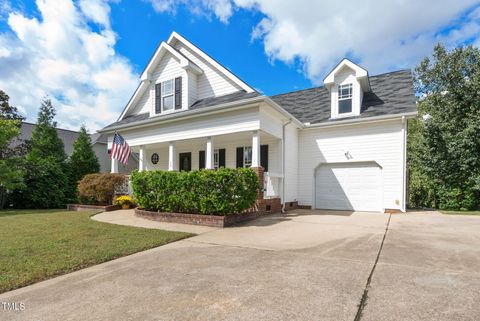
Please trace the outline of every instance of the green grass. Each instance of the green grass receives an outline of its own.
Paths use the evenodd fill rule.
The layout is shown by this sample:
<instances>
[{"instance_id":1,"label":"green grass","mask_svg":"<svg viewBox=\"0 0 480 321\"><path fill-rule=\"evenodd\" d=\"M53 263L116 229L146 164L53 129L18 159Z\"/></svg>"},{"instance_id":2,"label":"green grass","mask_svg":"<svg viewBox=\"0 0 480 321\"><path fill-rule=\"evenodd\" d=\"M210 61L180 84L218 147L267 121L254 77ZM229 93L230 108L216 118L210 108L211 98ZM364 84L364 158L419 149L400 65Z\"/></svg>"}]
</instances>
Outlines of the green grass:
<instances>
[{"instance_id":1,"label":"green grass","mask_svg":"<svg viewBox=\"0 0 480 321\"><path fill-rule=\"evenodd\" d=\"M453 211L441 210L440 212L444 214L453 215L459 215L480 216L480 211Z\"/></svg>"},{"instance_id":2,"label":"green grass","mask_svg":"<svg viewBox=\"0 0 480 321\"><path fill-rule=\"evenodd\" d=\"M10 210L0 212L0 293L53 277L161 245L191 236L192 234L159 230L116 225L94 221L89 218L94 212L68 212L64 210Z\"/></svg>"}]
</instances>

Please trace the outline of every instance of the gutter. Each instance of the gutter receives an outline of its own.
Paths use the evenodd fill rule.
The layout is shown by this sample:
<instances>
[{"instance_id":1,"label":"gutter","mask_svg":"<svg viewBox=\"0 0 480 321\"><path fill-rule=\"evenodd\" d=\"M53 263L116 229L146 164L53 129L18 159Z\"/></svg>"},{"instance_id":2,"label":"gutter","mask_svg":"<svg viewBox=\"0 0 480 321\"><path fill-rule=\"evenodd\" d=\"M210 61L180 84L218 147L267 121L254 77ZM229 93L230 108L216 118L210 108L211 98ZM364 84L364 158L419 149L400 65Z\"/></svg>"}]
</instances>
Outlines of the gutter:
<instances>
[{"instance_id":1,"label":"gutter","mask_svg":"<svg viewBox=\"0 0 480 321\"><path fill-rule=\"evenodd\" d=\"M271 106L284 116L294 122L300 127L302 128L304 125L292 115L268 97L266 96L258 96L251 98L245 99L204 108L188 110L181 112L176 112L166 115L152 116L147 119L130 124L126 124L113 127L106 129L101 129L96 132L101 133L112 133L119 129L132 129L147 126L154 123L158 123L169 122L179 120L188 119L192 117L196 117L203 114L213 112L222 112L243 109L252 107L252 104L265 102Z\"/></svg>"},{"instance_id":2,"label":"gutter","mask_svg":"<svg viewBox=\"0 0 480 321\"><path fill-rule=\"evenodd\" d=\"M354 124L377 122L384 121L401 118L409 119L414 117L418 115L417 111L413 112L399 114L385 115L372 117L362 118L358 118L341 120L333 122L325 122L313 124L307 124L309 123L303 124L302 129L313 129L318 128L333 127Z\"/></svg>"},{"instance_id":3,"label":"gutter","mask_svg":"<svg viewBox=\"0 0 480 321\"><path fill-rule=\"evenodd\" d=\"M165 115L153 116L141 121L136 122L132 124L127 124L116 126L110 128L98 130L97 133L112 133L119 129L132 129L147 126L154 123L160 123L186 119L207 113L212 112L220 111L221 112L249 108L255 103L260 103L264 101L264 96L260 96L252 98L245 99L223 104L197 109L188 110L181 112L176 112L169 114ZM228 107L232 108L224 109Z\"/></svg>"},{"instance_id":4,"label":"gutter","mask_svg":"<svg viewBox=\"0 0 480 321\"><path fill-rule=\"evenodd\" d=\"M286 126L292 122L292 118L291 117L288 121L282 124L282 172L283 176L282 181L282 200L283 202L281 210L282 213L285 213L285 164L285 130Z\"/></svg>"}]
</instances>

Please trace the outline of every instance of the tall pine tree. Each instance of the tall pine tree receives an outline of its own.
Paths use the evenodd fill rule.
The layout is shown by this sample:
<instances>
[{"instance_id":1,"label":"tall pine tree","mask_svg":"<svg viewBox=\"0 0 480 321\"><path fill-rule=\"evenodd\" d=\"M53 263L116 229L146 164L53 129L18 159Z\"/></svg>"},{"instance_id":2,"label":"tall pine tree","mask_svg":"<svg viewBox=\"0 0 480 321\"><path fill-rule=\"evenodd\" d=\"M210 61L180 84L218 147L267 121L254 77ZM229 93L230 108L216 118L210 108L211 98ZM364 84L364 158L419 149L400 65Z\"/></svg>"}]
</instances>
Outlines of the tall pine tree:
<instances>
[{"instance_id":1,"label":"tall pine tree","mask_svg":"<svg viewBox=\"0 0 480 321\"><path fill-rule=\"evenodd\" d=\"M97 173L100 171L100 165L98 159L93 150L90 136L87 131L84 125L80 129L80 134L74 143L72 155L70 157L68 162L69 174L69 187L74 191L70 193L76 194L76 190L78 181L82 179L86 174Z\"/></svg>"},{"instance_id":2,"label":"tall pine tree","mask_svg":"<svg viewBox=\"0 0 480 321\"><path fill-rule=\"evenodd\" d=\"M32 134L31 143L31 151L26 155L27 171L25 178L25 188L15 191L13 198L15 207L38 208L57 208L63 206L66 202L69 195L68 180L66 173L66 156L63 143L59 137L55 128L56 124L54 118L56 113L50 99L45 98L42 102L38 116L37 125Z\"/></svg>"}]
</instances>

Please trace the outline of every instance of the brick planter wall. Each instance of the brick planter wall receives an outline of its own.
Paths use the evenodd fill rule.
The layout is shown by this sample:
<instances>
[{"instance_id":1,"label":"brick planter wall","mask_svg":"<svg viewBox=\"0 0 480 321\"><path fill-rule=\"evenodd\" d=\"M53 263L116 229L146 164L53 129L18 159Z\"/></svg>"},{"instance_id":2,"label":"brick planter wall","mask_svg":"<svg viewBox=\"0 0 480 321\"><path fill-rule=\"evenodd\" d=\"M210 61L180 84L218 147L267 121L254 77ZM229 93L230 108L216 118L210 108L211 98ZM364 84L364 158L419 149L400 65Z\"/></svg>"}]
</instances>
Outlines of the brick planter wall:
<instances>
[{"instance_id":1,"label":"brick planter wall","mask_svg":"<svg viewBox=\"0 0 480 321\"><path fill-rule=\"evenodd\" d=\"M135 211L135 215L144 218L156 221L175 223L198 225L217 227L221 228L233 225L242 222L253 220L259 217L280 212L281 208L280 199L274 199L258 200L255 207L243 213L233 214L224 216L181 213L152 211L136 208Z\"/></svg>"}]
</instances>

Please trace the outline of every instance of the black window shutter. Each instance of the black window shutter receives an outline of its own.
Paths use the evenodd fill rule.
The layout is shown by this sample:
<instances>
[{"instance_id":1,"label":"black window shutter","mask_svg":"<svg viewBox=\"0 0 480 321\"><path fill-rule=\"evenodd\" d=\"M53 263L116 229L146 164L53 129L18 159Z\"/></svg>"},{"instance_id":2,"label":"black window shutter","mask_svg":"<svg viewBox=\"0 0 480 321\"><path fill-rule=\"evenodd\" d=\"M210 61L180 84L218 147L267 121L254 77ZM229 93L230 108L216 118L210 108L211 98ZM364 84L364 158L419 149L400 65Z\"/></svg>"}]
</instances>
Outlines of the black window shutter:
<instances>
[{"instance_id":1,"label":"black window shutter","mask_svg":"<svg viewBox=\"0 0 480 321\"><path fill-rule=\"evenodd\" d=\"M236 152L236 167L238 168L243 167L243 158L244 148L242 147L237 147Z\"/></svg>"},{"instance_id":2,"label":"black window shutter","mask_svg":"<svg viewBox=\"0 0 480 321\"><path fill-rule=\"evenodd\" d=\"M179 77L175 78L175 109L181 109L182 107L182 77Z\"/></svg>"},{"instance_id":3,"label":"black window shutter","mask_svg":"<svg viewBox=\"0 0 480 321\"><path fill-rule=\"evenodd\" d=\"M226 168L226 150L224 149L219 149L218 154L219 152L219 168L222 167Z\"/></svg>"},{"instance_id":4,"label":"black window shutter","mask_svg":"<svg viewBox=\"0 0 480 321\"><path fill-rule=\"evenodd\" d=\"M155 113L157 114L161 113L161 83L157 83L155 86Z\"/></svg>"},{"instance_id":5,"label":"black window shutter","mask_svg":"<svg viewBox=\"0 0 480 321\"><path fill-rule=\"evenodd\" d=\"M205 151L201 150L203 151L199 151L199 169L204 169L205 167L206 162L205 159Z\"/></svg>"},{"instance_id":6,"label":"black window shutter","mask_svg":"<svg viewBox=\"0 0 480 321\"><path fill-rule=\"evenodd\" d=\"M260 150L260 164L264 169L265 172L268 172L268 145L261 145Z\"/></svg>"}]
</instances>

